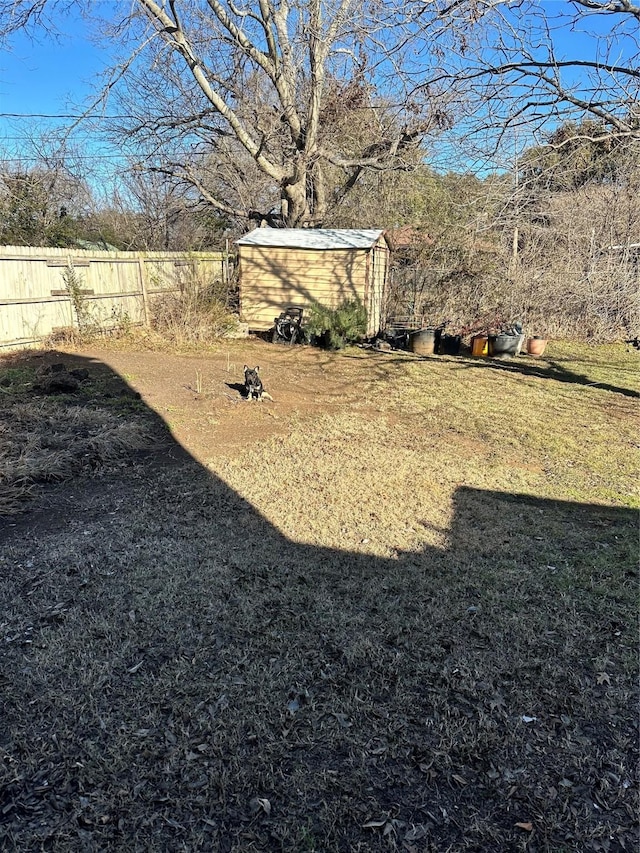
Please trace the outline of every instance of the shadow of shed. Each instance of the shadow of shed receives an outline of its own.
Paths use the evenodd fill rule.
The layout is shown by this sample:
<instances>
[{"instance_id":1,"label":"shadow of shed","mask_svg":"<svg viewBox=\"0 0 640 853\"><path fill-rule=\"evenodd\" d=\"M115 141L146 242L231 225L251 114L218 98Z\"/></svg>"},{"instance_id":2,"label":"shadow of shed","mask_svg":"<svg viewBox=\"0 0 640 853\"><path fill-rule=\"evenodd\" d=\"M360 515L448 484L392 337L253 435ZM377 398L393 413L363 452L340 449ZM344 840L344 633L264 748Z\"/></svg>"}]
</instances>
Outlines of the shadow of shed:
<instances>
[{"instance_id":1,"label":"shadow of shed","mask_svg":"<svg viewBox=\"0 0 640 853\"><path fill-rule=\"evenodd\" d=\"M275 317L288 305L296 305L308 310L315 304L335 309L344 300L358 299L367 310L367 336L374 336L381 328L384 299L389 263L390 248L383 229L283 229L257 228L237 241L240 279L240 317L253 331L265 331L273 326Z\"/></svg>"}]
</instances>

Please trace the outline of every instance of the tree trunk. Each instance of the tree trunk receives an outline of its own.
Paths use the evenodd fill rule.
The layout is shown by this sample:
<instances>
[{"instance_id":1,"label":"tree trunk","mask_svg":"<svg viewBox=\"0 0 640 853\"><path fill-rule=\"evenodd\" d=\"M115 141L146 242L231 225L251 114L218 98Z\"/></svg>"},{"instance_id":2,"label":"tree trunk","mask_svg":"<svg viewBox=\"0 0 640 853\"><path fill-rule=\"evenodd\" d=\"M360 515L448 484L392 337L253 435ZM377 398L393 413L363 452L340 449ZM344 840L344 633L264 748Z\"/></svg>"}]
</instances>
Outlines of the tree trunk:
<instances>
[{"instance_id":1,"label":"tree trunk","mask_svg":"<svg viewBox=\"0 0 640 853\"><path fill-rule=\"evenodd\" d=\"M328 202L321 167L317 163L311 168L298 170L295 179L291 178L284 182L281 193L281 214L285 227L321 227L327 212Z\"/></svg>"},{"instance_id":2,"label":"tree trunk","mask_svg":"<svg viewBox=\"0 0 640 853\"><path fill-rule=\"evenodd\" d=\"M282 188L281 205L281 209L282 217L285 227L291 228L298 227L303 227L308 224L309 214L306 196L306 174L303 178L294 183L285 183Z\"/></svg>"}]
</instances>

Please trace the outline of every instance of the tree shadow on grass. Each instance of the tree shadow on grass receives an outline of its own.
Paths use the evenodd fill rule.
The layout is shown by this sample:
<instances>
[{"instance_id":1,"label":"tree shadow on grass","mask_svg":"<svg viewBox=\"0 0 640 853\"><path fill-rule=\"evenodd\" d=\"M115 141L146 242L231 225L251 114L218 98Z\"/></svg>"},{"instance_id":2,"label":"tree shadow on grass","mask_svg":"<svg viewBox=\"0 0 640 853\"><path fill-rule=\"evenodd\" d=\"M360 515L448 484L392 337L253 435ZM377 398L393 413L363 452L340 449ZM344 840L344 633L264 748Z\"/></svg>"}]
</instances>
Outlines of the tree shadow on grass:
<instances>
[{"instance_id":1,"label":"tree shadow on grass","mask_svg":"<svg viewBox=\"0 0 640 853\"><path fill-rule=\"evenodd\" d=\"M0 839L7 850L387 851L391 836L399 850L519 850L527 838L541 851L633 848L636 833L633 785L637 745L632 697L635 671L633 612L637 515L630 511L462 487L456 490L447 546L384 558L295 542L278 531L254 507L172 441L157 414L131 406L121 416L144 419L154 437L154 451L92 479L55 486L29 514L4 524L1 533L0 636L3 655L0 802ZM126 382L97 361L77 359L99 384L86 405L119 402ZM293 500L297 492L280 493L274 482L274 500Z\"/></svg>"},{"instance_id":2,"label":"tree shadow on grass","mask_svg":"<svg viewBox=\"0 0 640 853\"><path fill-rule=\"evenodd\" d=\"M521 359L494 359L473 360L466 363L471 366L518 373L524 375L595 388L633 398L640 398L640 393L636 390L618 386L605 382L594 381L587 375L568 369L561 360L545 359L544 363L537 363L525 362Z\"/></svg>"},{"instance_id":3,"label":"tree shadow on grass","mask_svg":"<svg viewBox=\"0 0 640 853\"><path fill-rule=\"evenodd\" d=\"M596 388L632 398L640 398L640 392L634 389L622 387L605 382L594 381L587 375L568 369L563 360L546 358L535 362L531 359L526 357L509 357L498 358L462 356L444 356L448 358L452 358L464 369L476 369L500 371L566 383ZM379 356L382 364L386 362L406 363L408 361L427 362L431 359L441 359L438 355L424 357L407 353L400 355L380 351Z\"/></svg>"}]
</instances>

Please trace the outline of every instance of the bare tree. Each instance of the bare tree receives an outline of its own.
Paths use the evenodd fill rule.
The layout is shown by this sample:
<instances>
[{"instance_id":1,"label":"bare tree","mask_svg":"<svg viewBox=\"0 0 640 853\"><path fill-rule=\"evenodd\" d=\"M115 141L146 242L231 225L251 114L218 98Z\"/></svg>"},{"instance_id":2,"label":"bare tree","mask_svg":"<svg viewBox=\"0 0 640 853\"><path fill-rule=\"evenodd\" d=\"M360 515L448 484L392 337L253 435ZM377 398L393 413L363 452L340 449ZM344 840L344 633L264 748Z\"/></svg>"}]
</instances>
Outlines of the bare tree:
<instances>
[{"instance_id":1,"label":"bare tree","mask_svg":"<svg viewBox=\"0 0 640 853\"><path fill-rule=\"evenodd\" d=\"M640 51L638 47L639 7L630 0L572 0L543 4L535 0L428 0L365 0L248 0L241 6L234 0L136 0L116 8L102 32L122 53L104 87L126 118L113 127L126 154L137 158L141 167L192 186L198 197L231 221L264 220L275 225L319 225L341 218L335 214L349 194L374 172L414 169L421 161L437 162L446 142L424 146L449 131L450 141L463 137L458 153L468 168L475 148L496 154L506 142L513 147L514 130L522 149L570 117L580 126L586 113L595 120L591 128L603 137L638 138L639 126ZM60 8L67 0L0 0L0 30L8 31ZM574 54L566 34L581 38ZM87 6L93 16L100 7Z\"/></svg>"},{"instance_id":2,"label":"bare tree","mask_svg":"<svg viewBox=\"0 0 640 853\"><path fill-rule=\"evenodd\" d=\"M591 117L600 137L640 138L640 7L629 0L565 0L555 3L541 3L536 0L481 2L477 0L441 0L439 15L448 25L447 54L435 71L428 70L418 86L441 85L445 82L469 102L478 105L473 120L469 120L467 138L484 138L495 152L506 135L511 141L513 131L519 131L524 144L529 145L537 132L547 135L554 126L573 119L579 125L585 117ZM428 16L426 26L433 26Z\"/></svg>"},{"instance_id":3,"label":"bare tree","mask_svg":"<svg viewBox=\"0 0 640 853\"><path fill-rule=\"evenodd\" d=\"M343 0L252 0L240 8L231 0L177 0L161 5L153 0L134 0L134 12L118 23L117 30L137 55L122 59L127 70L118 94L120 112L132 117L118 129L133 145L157 152L148 165L190 183L204 199L226 216L278 222L290 226L323 224L329 207L356 184L365 170L413 168L421 141L447 121L441 91L417 92L408 100L410 42L421 37L410 23L413 9L406 3L384 5ZM350 121L352 133L345 133L346 120Z\"/></svg>"},{"instance_id":4,"label":"bare tree","mask_svg":"<svg viewBox=\"0 0 640 853\"><path fill-rule=\"evenodd\" d=\"M140 250L159 250L188 251L224 245L223 232L228 223L207 205L199 205L192 188L184 187L158 172L132 168L121 173L119 184L112 194L109 205L110 217L103 212L101 218L106 221L111 221L111 226L118 235L120 244Z\"/></svg>"},{"instance_id":5,"label":"bare tree","mask_svg":"<svg viewBox=\"0 0 640 853\"><path fill-rule=\"evenodd\" d=\"M81 236L81 221L93 207L94 201L81 158L75 149L61 146L55 134L42 133L33 128L28 137L20 147L20 152L4 150L0 156L0 242L7 244L65 246Z\"/></svg>"},{"instance_id":6,"label":"bare tree","mask_svg":"<svg viewBox=\"0 0 640 853\"><path fill-rule=\"evenodd\" d=\"M46 12L47 7L51 5L50 0L0 0L0 39L4 39L16 31L39 26L49 29L52 25Z\"/></svg>"}]
</instances>

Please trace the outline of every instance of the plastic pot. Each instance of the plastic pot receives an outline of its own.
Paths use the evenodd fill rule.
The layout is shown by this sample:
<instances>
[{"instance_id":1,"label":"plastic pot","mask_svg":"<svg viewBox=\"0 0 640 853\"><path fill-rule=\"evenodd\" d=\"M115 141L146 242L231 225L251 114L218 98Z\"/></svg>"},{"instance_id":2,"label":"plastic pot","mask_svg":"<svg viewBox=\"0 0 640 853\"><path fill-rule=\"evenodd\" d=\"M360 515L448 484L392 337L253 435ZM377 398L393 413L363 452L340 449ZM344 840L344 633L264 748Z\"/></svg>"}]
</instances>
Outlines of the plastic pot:
<instances>
[{"instance_id":1,"label":"plastic pot","mask_svg":"<svg viewBox=\"0 0 640 853\"><path fill-rule=\"evenodd\" d=\"M461 343L461 335L453 335L445 334L440 338L439 352L448 355L455 355L459 354Z\"/></svg>"},{"instance_id":2,"label":"plastic pot","mask_svg":"<svg viewBox=\"0 0 640 853\"><path fill-rule=\"evenodd\" d=\"M435 351L440 338L440 331L434 328L425 328L411 333L409 341L409 345L410 351L418 355L432 355Z\"/></svg>"},{"instance_id":3,"label":"plastic pot","mask_svg":"<svg viewBox=\"0 0 640 853\"><path fill-rule=\"evenodd\" d=\"M543 356L548 340L543 338L533 337L535 338L529 338L527 342L527 353L535 357Z\"/></svg>"},{"instance_id":4,"label":"plastic pot","mask_svg":"<svg viewBox=\"0 0 640 853\"><path fill-rule=\"evenodd\" d=\"M496 335L493 341L493 351L491 354L497 357L506 356L516 356L518 351L518 346L520 339L520 335L515 335L499 334L501 335Z\"/></svg>"},{"instance_id":5,"label":"plastic pot","mask_svg":"<svg viewBox=\"0 0 640 853\"><path fill-rule=\"evenodd\" d=\"M477 335L472 338L471 344L473 356L487 356L489 352L489 339L488 335Z\"/></svg>"}]
</instances>

